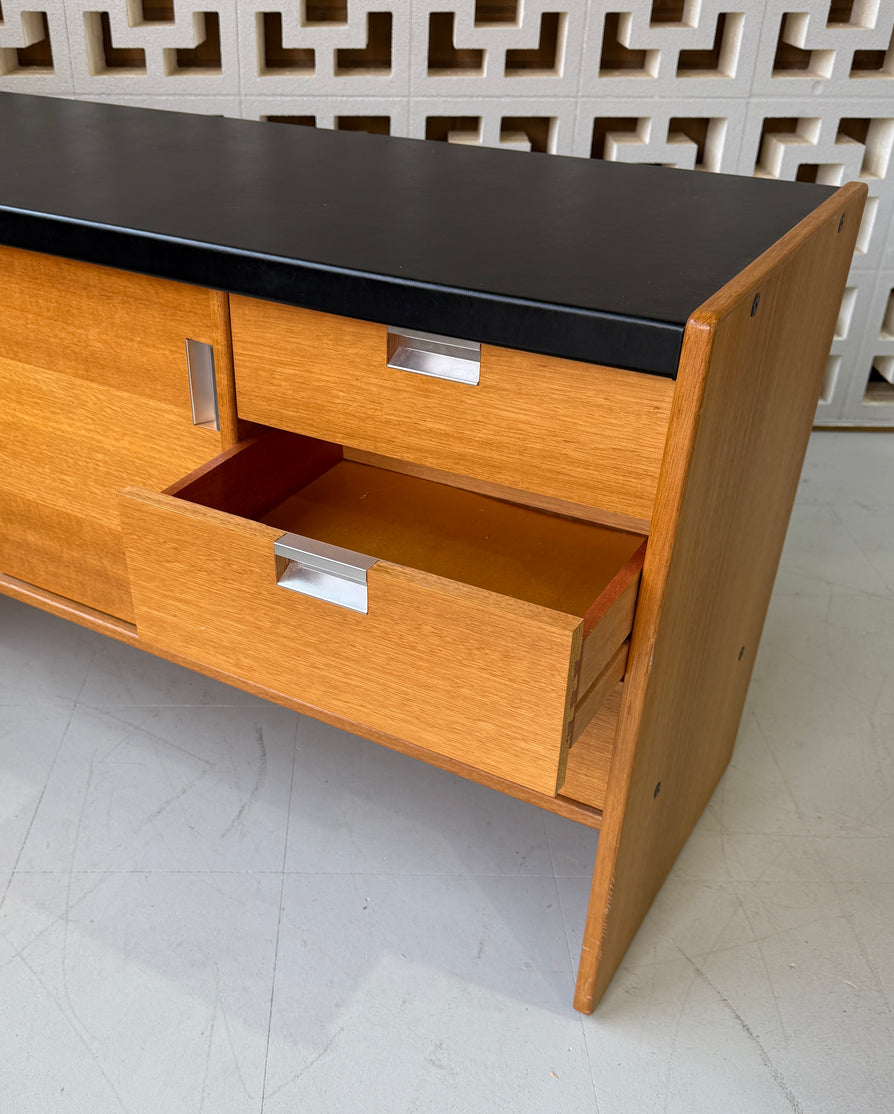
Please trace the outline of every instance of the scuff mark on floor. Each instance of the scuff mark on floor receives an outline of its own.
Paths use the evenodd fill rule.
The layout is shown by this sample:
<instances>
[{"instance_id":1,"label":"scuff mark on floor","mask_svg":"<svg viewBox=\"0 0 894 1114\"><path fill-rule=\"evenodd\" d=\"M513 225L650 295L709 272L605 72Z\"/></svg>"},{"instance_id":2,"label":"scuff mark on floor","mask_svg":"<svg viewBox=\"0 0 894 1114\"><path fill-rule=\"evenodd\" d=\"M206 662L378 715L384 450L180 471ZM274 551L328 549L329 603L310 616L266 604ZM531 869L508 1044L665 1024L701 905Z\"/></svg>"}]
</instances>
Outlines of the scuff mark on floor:
<instances>
[{"instance_id":1,"label":"scuff mark on floor","mask_svg":"<svg viewBox=\"0 0 894 1114\"><path fill-rule=\"evenodd\" d=\"M262 728L259 723L256 727L256 737L258 749L258 761L255 782L247 797L242 803L234 817L222 834L222 839L231 833L258 795L266 780L268 767L268 760Z\"/></svg>"},{"instance_id":2,"label":"scuff mark on floor","mask_svg":"<svg viewBox=\"0 0 894 1114\"><path fill-rule=\"evenodd\" d=\"M704 981L738 1024L756 1050L764 1066L795 1114L805 1114L803 1107L786 1083L780 1071L776 1068L759 1038L729 1000L697 964L678 947L678 951L694 970L697 977Z\"/></svg>"}]
</instances>

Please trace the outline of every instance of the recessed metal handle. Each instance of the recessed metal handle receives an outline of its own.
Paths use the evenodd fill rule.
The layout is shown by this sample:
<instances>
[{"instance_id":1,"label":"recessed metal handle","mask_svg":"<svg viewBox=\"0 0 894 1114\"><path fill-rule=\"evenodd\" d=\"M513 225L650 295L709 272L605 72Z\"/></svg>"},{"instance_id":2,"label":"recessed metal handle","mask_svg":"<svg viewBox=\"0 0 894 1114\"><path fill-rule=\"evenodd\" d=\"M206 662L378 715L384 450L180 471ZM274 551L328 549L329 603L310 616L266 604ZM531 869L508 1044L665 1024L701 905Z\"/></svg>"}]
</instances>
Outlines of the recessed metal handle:
<instances>
[{"instance_id":1,"label":"recessed metal handle","mask_svg":"<svg viewBox=\"0 0 894 1114\"><path fill-rule=\"evenodd\" d=\"M388 327L387 367L433 377L474 385L479 384L480 368L480 343L417 331Z\"/></svg>"},{"instance_id":2,"label":"recessed metal handle","mask_svg":"<svg viewBox=\"0 0 894 1114\"><path fill-rule=\"evenodd\" d=\"M288 532L274 542L274 553L289 562L277 580L278 586L362 613L368 613L367 572L376 562L376 558Z\"/></svg>"},{"instance_id":3,"label":"recessed metal handle","mask_svg":"<svg viewBox=\"0 0 894 1114\"><path fill-rule=\"evenodd\" d=\"M212 345L190 339L185 340L193 424L200 427L220 431L213 349Z\"/></svg>"}]
</instances>

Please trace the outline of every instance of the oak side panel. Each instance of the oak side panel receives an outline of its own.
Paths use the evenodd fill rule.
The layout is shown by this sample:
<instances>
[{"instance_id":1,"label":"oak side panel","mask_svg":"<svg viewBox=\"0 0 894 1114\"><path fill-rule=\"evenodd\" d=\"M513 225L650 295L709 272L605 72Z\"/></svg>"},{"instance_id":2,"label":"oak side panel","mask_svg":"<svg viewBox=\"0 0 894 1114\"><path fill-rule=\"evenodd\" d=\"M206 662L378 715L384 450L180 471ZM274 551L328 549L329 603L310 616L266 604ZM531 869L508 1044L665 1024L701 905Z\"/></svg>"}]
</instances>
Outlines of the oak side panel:
<instances>
[{"instance_id":1,"label":"oak side panel","mask_svg":"<svg viewBox=\"0 0 894 1114\"><path fill-rule=\"evenodd\" d=\"M646 520L650 520L675 384L664 378L482 345L480 384L472 386L387 368L386 326L232 295L230 302L239 413L241 417L450 472Z\"/></svg>"},{"instance_id":2,"label":"oak side panel","mask_svg":"<svg viewBox=\"0 0 894 1114\"><path fill-rule=\"evenodd\" d=\"M693 314L687 327L664 464L643 573L583 946L575 1006L588 1013L600 998L653 899L711 795L731 755L801 468L865 195L865 185L846 186Z\"/></svg>"},{"instance_id":3,"label":"oak side panel","mask_svg":"<svg viewBox=\"0 0 894 1114\"><path fill-rule=\"evenodd\" d=\"M134 618L117 510L117 491L131 482L163 487L219 451L236 431L225 307L220 294L180 284L0 246L0 571L125 620ZM193 426L185 354L186 337L214 345L222 388L222 434Z\"/></svg>"}]
</instances>

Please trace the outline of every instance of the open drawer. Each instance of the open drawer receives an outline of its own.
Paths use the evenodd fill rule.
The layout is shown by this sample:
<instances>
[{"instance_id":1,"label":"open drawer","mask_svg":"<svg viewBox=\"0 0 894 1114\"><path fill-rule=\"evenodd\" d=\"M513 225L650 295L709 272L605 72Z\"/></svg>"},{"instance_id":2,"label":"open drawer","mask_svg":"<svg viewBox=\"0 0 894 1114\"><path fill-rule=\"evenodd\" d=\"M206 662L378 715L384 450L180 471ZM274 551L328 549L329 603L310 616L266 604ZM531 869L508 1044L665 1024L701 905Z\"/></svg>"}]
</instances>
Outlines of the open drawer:
<instances>
[{"instance_id":1,"label":"open drawer","mask_svg":"<svg viewBox=\"0 0 894 1114\"><path fill-rule=\"evenodd\" d=\"M343 458L342 446L272 429L240 444L162 494L131 488L122 494L122 516L138 631L143 639L160 648L280 692L307 705L394 737L542 793L554 795L562 788L569 747L623 674L644 545L641 536L563 517Z\"/></svg>"}]
</instances>

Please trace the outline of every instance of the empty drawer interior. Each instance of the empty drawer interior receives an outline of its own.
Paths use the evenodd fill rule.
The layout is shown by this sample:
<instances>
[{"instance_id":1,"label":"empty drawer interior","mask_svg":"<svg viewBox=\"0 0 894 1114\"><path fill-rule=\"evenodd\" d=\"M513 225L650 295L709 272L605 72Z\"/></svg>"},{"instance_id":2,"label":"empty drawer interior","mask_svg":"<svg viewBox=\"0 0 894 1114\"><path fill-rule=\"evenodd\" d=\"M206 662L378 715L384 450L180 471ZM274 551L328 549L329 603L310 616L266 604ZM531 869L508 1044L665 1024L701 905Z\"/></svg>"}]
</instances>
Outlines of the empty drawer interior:
<instances>
[{"instance_id":1,"label":"empty drawer interior","mask_svg":"<svg viewBox=\"0 0 894 1114\"><path fill-rule=\"evenodd\" d=\"M342 446L273 429L235 453L225 454L212 467L172 488L169 494L357 553L411 568L584 619L593 605L642 545L642 535L573 519L387 469L342 458Z\"/></svg>"}]
</instances>

